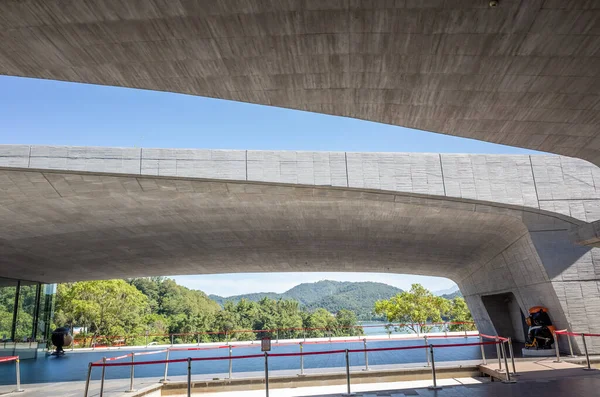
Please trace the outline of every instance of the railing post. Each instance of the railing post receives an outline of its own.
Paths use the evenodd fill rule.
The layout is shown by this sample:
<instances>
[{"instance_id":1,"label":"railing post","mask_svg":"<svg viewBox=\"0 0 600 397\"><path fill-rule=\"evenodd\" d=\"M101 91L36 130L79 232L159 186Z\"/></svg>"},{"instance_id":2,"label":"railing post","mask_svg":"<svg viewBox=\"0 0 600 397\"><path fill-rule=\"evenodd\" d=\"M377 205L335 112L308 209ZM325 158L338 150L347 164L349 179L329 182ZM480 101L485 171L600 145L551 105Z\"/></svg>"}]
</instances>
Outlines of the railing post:
<instances>
[{"instance_id":1,"label":"railing post","mask_svg":"<svg viewBox=\"0 0 600 397\"><path fill-rule=\"evenodd\" d=\"M197 346L201 345L200 344L200 335L201 334L197 333Z\"/></svg>"},{"instance_id":2,"label":"railing post","mask_svg":"<svg viewBox=\"0 0 600 397\"><path fill-rule=\"evenodd\" d=\"M367 340L368 339L364 338L364 347L365 353L364 352L365 361L365 371L369 371L368 355L367 348Z\"/></svg>"},{"instance_id":3,"label":"railing post","mask_svg":"<svg viewBox=\"0 0 600 397\"><path fill-rule=\"evenodd\" d=\"M495 339L496 344L497 356L498 356L499 372L502 372L502 359L501 352L499 344L499 339L497 336Z\"/></svg>"},{"instance_id":4,"label":"railing post","mask_svg":"<svg viewBox=\"0 0 600 397\"><path fill-rule=\"evenodd\" d=\"M567 330L567 334L566 335L568 340L570 355L571 358L576 357L573 353L573 350L571 338L570 331Z\"/></svg>"},{"instance_id":5,"label":"railing post","mask_svg":"<svg viewBox=\"0 0 600 397\"><path fill-rule=\"evenodd\" d=\"M433 385L428 388L432 390L437 390L442 388L441 386L437 386L436 372L435 368L434 351L434 347L433 345L429 345L431 359L432 377L433 381Z\"/></svg>"},{"instance_id":6,"label":"railing post","mask_svg":"<svg viewBox=\"0 0 600 397\"><path fill-rule=\"evenodd\" d=\"M555 362L559 363L561 362L560 357L559 347L558 340L558 336L555 331L552 334L553 336L555 348L556 360Z\"/></svg>"},{"instance_id":7,"label":"railing post","mask_svg":"<svg viewBox=\"0 0 600 397\"><path fill-rule=\"evenodd\" d=\"M266 397L269 397L269 379L268 375L269 371L268 366L268 352L264 351L265 357L265 383Z\"/></svg>"},{"instance_id":8,"label":"railing post","mask_svg":"<svg viewBox=\"0 0 600 397\"><path fill-rule=\"evenodd\" d=\"M174 343L174 336L175 335L171 334L171 347L173 347Z\"/></svg>"},{"instance_id":9,"label":"railing post","mask_svg":"<svg viewBox=\"0 0 600 397\"><path fill-rule=\"evenodd\" d=\"M100 396L101 397L103 397L104 385L105 378L105 374L106 366L105 367L106 361L106 357L103 357L103 361L102 359L104 366L103 364L101 375Z\"/></svg>"},{"instance_id":10,"label":"railing post","mask_svg":"<svg viewBox=\"0 0 600 397\"><path fill-rule=\"evenodd\" d=\"M299 343L300 353L300 376L304 376L304 365L303 346L303 342L301 342Z\"/></svg>"},{"instance_id":11,"label":"railing post","mask_svg":"<svg viewBox=\"0 0 600 397\"><path fill-rule=\"evenodd\" d=\"M188 363L187 370L187 397L191 397L191 365L192 359L189 357L188 356L187 363Z\"/></svg>"},{"instance_id":12,"label":"railing post","mask_svg":"<svg viewBox=\"0 0 600 397\"><path fill-rule=\"evenodd\" d=\"M511 358L513 371L513 376L517 376L519 374L517 374L515 362L513 349L512 344L512 340L509 336L508 340L508 344L509 352Z\"/></svg>"},{"instance_id":13,"label":"railing post","mask_svg":"<svg viewBox=\"0 0 600 397\"><path fill-rule=\"evenodd\" d=\"M483 339L482 336L479 336L479 340L481 344L480 346L482 358L483 365L486 365L487 363L485 355L484 345L481 343L483 343Z\"/></svg>"},{"instance_id":14,"label":"railing post","mask_svg":"<svg viewBox=\"0 0 600 397\"><path fill-rule=\"evenodd\" d=\"M351 392L350 372L349 359L349 353L348 349L345 349L345 354L346 370L347 390L347 394L348 396L352 395Z\"/></svg>"},{"instance_id":15,"label":"railing post","mask_svg":"<svg viewBox=\"0 0 600 397\"><path fill-rule=\"evenodd\" d=\"M89 362L88 367L88 369L86 381L84 393L84 397L88 397L89 387L90 382L91 378L92 364L92 362Z\"/></svg>"},{"instance_id":16,"label":"railing post","mask_svg":"<svg viewBox=\"0 0 600 397\"><path fill-rule=\"evenodd\" d=\"M134 352L132 352L131 355L131 360L130 379L130 387L129 392L134 392L134 367L135 369L134 362Z\"/></svg>"},{"instance_id":17,"label":"railing post","mask_svg":"<svg viewBox=\"0 0 600 397\"><path fill-rule=\"evenodd\" d=\"M425 352L426 354L427 366L429 367L431 365L430 362L430 355L426 347ZM424 343L427 348L428 345L429 347L428 341L428 337L426 336L424 336Z\"/></svg>"},{"instance_id":18,"label":"railing post","mask_svg":"<svg viewBox=\"0 0 600 397\"><path fill-rule=\"evenodd\" d=\"M510 371L508 367L507 355L506 352L504 342L502 342L501 347L502 353L503 353L506 371L506 377L505 381L502 382L505 383L516 383L516 381L510 379Z\"/></svg>"},{"instance_id":19,"label":"railing post","mask_svg":"<svg viewBox=\"0 0 600 397\"><path fill-rule=\"evenodd\" d=\"M166 358L165 369L163 379L160 380L160 382L164 382L168 381L168 377L167 379L168 373L168 363L170 355L170 350L171 349L167 348L166 353Z\"/></svg>"},{"instance_id":20,"label":"railing post","mask_svg":"<svg viewBox=\"0 0 600 397\"><path fill-rule=\"evenodd\" d=\"M23 391L25 390L21 389L20 372L20 359L18 355L15 361L16 369L16 387L15 392L25 392Z\"/></svg>"},{"instance_id":21,"label":"railing post","mask_svg":"<svg viewBox=\"0 0 600 397\"><path fill-rule=\"evenodd\" d=\"M591 365L588 352L587 346L585 338L585 333L581 333L586 358L587 366L586 370L591 370Z\"/></svg>"},{"instance_id":22,"label":"railing post","mask_svg":"<svg viewBox=\"0 0 600 397\"><path fill-rule=\"evenodd\" d=\"M233 346L229 345L229 379L232 379L232 347Z\"/></svg>"}]
</instances>

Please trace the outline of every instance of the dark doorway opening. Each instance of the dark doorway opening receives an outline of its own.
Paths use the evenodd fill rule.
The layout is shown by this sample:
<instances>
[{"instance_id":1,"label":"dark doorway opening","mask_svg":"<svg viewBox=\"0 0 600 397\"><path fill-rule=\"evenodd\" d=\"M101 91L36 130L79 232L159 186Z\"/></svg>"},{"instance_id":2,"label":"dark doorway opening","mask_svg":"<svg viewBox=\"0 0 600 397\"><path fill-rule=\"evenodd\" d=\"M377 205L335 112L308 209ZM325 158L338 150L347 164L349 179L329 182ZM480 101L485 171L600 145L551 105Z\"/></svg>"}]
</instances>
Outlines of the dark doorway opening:
<instances>
[{"instance_id":1,"label":"dark doorway opening","mask_svg":"<svg viewBox=\"0 0 600 397\"><path fill-rule=\"evenodd\" d=\"M492 323L498 335L505 337L510 337L517 342L525 342L527 329L525 321L525 317L513 293L506 293L482 296L482 301Z\"/></svg>"}]
</instances>

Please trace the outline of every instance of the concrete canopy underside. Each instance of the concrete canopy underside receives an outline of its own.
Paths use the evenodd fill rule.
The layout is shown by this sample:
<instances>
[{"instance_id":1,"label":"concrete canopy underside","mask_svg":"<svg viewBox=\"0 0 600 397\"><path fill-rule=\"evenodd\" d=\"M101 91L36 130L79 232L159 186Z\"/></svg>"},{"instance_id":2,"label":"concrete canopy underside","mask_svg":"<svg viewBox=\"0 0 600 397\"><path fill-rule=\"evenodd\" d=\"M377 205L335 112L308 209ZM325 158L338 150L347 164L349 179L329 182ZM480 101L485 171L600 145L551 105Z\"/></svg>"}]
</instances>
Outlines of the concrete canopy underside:
<instances>
[{"instance_id":1,"label":"concrete canopy underside","mask_svg":"<svg viewBox=\"0 0 600 397\"><path fill-rule=\"evenodd\" d=\"M448 277L460 280L469 274L470 265L484 258L491 258L528 232L520 210L481 203L420 196L398 196L394 193L319 187L242 183L128 176L116 176L25 171L2 171L1 178L12 182L12 187L3 182L5 193L0 195L0 240L3 246L0 261L0 277L26 277L36 281L52 282L159 275L294 271L342 271L408 273ZM562 224L564 228L580 222L558 215L545 215L550 225ZM20 194L24 186L27 198Z\"/></svg>"},{"instance_id":2,"label":"concrete canopy underside","mask_svg":"<svg viewBox=\"0 0 600 397\"><path fill-rule=\"evenodd\" d=\"M0 2L0 74L177 92L352 117L578 157L600 164L600 2L586 0L501 0L497 8L490 8L487 0L391 0L371 1L349 0L288 0L284 1L114 0L29 0Z\"/></svg>"}]
</instances>

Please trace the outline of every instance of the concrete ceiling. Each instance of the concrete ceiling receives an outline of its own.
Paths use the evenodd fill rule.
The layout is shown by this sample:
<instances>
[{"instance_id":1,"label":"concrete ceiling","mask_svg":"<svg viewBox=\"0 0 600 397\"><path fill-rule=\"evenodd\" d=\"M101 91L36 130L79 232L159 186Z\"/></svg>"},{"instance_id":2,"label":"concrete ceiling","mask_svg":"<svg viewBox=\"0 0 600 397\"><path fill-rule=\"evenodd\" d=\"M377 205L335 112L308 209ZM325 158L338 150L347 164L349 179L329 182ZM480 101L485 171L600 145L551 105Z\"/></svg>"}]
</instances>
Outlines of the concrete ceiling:
<instances>
[{"instance_id":1,"label":"concrete ceiling","mask_svg":"<svg viewBox=\"0 0 600 397\"><path fill-rule=\"evenodd\" d=\"M584 158L600 166L600 2L588 0L500 0L497 8L490 8L487 0L234 0L220 1L174 0L26 0L0 2L0 74L168 91L256 103L358 118Z\"/></svg>"},{"instance_id":2,"label":"concrete ceiling","mask_svg":"<svg viewBox=\"0 0 600 397\"><path fill-rule=\"evenodd\" d=\"M469 274L472 265L484 263L528 232L524 213L538 225L546 224L551 230L568 227L572 221L561 215L507 205L483 203L477 201L358 189L244 182L211 181L183 178L96 174L55 171L26 171L1 169L0 178L0 277L28 279L33 281L54 282L141 276L246 272L320 271L410 273L462 279Z\"/></svg>"}]
</instances>

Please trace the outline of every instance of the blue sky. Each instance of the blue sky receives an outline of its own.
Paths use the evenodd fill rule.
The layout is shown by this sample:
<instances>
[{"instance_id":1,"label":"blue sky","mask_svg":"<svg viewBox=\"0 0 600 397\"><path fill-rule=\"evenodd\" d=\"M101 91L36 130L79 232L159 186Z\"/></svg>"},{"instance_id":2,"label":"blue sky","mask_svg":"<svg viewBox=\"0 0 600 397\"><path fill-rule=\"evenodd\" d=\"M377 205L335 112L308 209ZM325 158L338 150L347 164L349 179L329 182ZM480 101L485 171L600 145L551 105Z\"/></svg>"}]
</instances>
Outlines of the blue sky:
<instances>
[{"instance_id":1,"label":"blue sky","mask_svg":"<svg viewBox=\"0 0 600 397\"><path fill-rule=\"evenodd\" d=\"M37 144L141 147L235 149L367 151L526 154L533 151L347 118L170 93L0 76L0 144ZM351 281L380 281L405 289L413 282L420 282L432 290L448 288L454 284L446 279L403 275L314 273L282 274L263 274L192 276L178 276L177 281L191 288L201 289L208 293L227 295L268 290L282 292L301 282L312 282L324 279Z\"/></svg>"}]
</instances>

